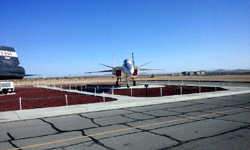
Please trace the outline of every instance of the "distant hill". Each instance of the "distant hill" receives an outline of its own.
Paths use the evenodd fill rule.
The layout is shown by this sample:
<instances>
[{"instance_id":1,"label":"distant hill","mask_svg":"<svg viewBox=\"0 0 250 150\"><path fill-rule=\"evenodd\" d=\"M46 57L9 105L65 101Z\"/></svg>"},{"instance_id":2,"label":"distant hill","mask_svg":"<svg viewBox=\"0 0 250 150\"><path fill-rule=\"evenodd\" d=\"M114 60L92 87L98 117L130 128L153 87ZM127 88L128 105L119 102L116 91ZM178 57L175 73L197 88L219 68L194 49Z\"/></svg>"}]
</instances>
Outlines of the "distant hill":
<instances>
[{"instance_id":1,"label":"distant hill","mask_svg":"<svg viewBox=\"0 0 250 150\"><path fill-rule=\"evenodd\" d=\"M250 70L250 69L246 70L248 69L236 69L231 72L249 72Z\"/></svg>"}]
</instances>

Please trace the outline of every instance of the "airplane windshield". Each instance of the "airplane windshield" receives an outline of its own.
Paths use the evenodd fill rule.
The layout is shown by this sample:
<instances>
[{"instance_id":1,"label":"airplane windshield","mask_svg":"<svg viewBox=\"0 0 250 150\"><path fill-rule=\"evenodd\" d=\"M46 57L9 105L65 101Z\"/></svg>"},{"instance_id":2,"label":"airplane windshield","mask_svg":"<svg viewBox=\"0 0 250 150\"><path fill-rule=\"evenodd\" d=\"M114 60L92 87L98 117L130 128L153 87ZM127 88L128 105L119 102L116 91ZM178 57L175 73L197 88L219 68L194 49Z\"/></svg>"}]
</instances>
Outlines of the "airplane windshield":
<instances>
[{"instance_id":1,"label":"airplane windshield","mask_svg":"<svg viewBox=\"0 0 250 150\"><path fill-rule=\"evenodd\" d=\"M124 62L124 64L131 64L131 60L127 59L125 59Z\"/></svg>"}]
</instances>

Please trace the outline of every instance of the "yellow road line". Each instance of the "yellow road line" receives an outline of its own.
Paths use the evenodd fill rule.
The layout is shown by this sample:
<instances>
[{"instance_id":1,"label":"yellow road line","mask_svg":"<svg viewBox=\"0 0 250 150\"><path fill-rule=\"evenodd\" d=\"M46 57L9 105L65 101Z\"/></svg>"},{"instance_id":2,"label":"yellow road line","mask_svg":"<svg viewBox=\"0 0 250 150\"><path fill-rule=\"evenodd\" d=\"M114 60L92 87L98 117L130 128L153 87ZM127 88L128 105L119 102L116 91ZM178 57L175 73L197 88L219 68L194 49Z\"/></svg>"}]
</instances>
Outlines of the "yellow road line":
<instances>
[{"instance_id":1,"label":"yellow road line","mask_svg":"<svg viewBox=\"0 0 250 150\"><path fill-rule=\"evenodd\" d=\"M163 122L153 123L155 124L150 124L139 126L127 128L123 129L115 130L107 132L105 132L94 134L89 135L85 136L76 137L67 139L61 140L50 142L38 144L27 146L22 147L18 148L10 149L8 150L12 150L25 149L35 147L46 145L58 143L63 142L70 141L74 140L79 139L90 137L101 135L112 133L124 131L129 130L140 128L151 126L153 126L163 124L174 122L185 120L197 118L202 117L213 115L225 113L239 110L243 109L250 108L250 107L243 107L245 108L240 108L226 111L220 112L218 112L210 114L201 115L193 117L184 118L173 120Z\"/></svg>"}]
</instances>

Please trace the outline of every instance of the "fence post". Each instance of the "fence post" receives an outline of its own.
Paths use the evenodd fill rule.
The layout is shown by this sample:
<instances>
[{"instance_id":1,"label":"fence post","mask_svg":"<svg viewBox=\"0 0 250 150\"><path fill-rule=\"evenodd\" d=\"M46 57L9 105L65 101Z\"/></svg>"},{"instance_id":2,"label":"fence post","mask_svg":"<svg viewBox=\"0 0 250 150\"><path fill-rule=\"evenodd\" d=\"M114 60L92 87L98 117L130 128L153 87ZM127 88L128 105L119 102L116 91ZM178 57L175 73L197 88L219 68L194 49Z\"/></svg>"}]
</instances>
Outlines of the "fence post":
<instances>
[{"instance_id":1,"label":"fence post","mask_svg":"<svg viewBox=\"0 0 250 150\"><path fill-rule=\"evenodd\" d=\"M82 90L82 84L81 86L81 92Z\"/></svg>"},{"instance_id":2,"label":"fence post","mask_svg":"<svg viewBox=\"0 0 250 150\"><path fill-rule=\"evenodd\" d=\"M162 87L160 87L160 95L162 98Z\"/></svg>"},{"instance_id":3,"label":"fence post","mask_svg":"<svg viewBox=\"0 0 250 150\"><path fill-rule=\"evenodd\" d=\"M94 88L95 90L95 97L96 95L96 88Z\"/></svg>"},{"instance_id":4,"label":"fence post","mask_svg":"<svg viewBox=\"0 0 250 150\"><path fill-rule=\"evenodd\" d=\"M68 106L67 94L65 94L66 102L66 106Z\"/></svg>"},{"instance_id":5,"label":"fence post","mask_svg":"<svg viewBox=\"0 0 250 150\"><path fill-rule=\"evenodd\" d=\"M131 97L132 95L132 87L131 89Z\"/></svg>"},{"instance_id":6,"label":"fence post","mask_svg":"<svg viewBox=\"0 0 250 150\"><path fill-rule=\"evenodd\" d=\"M71 90L71 85L69 85L69 90Z\"/></svg>"},{"instance_id":7,"label":"fence post","mask_svg":"<svg viewBox=\"0 0 250 150\"><path fill-rule=\"evenodd\" d=\"M182 96L182 85L180 88L180 93Z\"/></svg>"},{"instance_id":8,"label":"fence post","mask_svg":"<svg viewBox=\"0 0 250 150\"><path fill-rule=\"evenodd\" d=\"M103 100L105 103L105 98L104 93L103 91Z\"/></svg>"},{"instance_id":9,"label":"fence post","mask_svg":"<svg viewBox=\"0 0 250 150\"><path fill-rule=\"evenodd\" d=\"M76 89L76 83L75 85L75 91Z\"/></svg>"},{"instance_id":10,"label":"fence post","mask_svg":"<svg viewBox=\"0 0 250 150\"><path fill-rule=\"evenodd\" d=\"M217 91L217 86L215 84L215 91Z\"/></svg>"},{"instance_id":11,"label":"fence post","mask_svg":"<svg viewBox=\"0 0 250 150\"><path fill-rule=\"evenodd\" d=\"M19 97L20 110L22 110L21 99L21 97Z\"/></svg>"}]
</instances>

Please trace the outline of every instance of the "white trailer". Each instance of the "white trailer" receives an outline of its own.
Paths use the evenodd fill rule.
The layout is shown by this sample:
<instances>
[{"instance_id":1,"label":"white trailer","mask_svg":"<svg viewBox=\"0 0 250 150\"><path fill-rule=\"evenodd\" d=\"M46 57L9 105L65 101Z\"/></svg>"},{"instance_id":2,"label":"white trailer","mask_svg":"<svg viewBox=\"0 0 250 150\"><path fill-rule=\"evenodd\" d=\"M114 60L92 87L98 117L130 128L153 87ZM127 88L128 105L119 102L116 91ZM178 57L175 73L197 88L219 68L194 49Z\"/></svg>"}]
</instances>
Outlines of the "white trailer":
<instances>
[{"instance_id":1,"label":"white trailer","mask_svg":"<svg viewBox=\"0 0 250 150\"><path fill-rule=\"evenodd\" d=\"M9 93L13 92L15 87L14 82L0 82L0 93L6 94Z\"/></svg>"}]
</instances>

